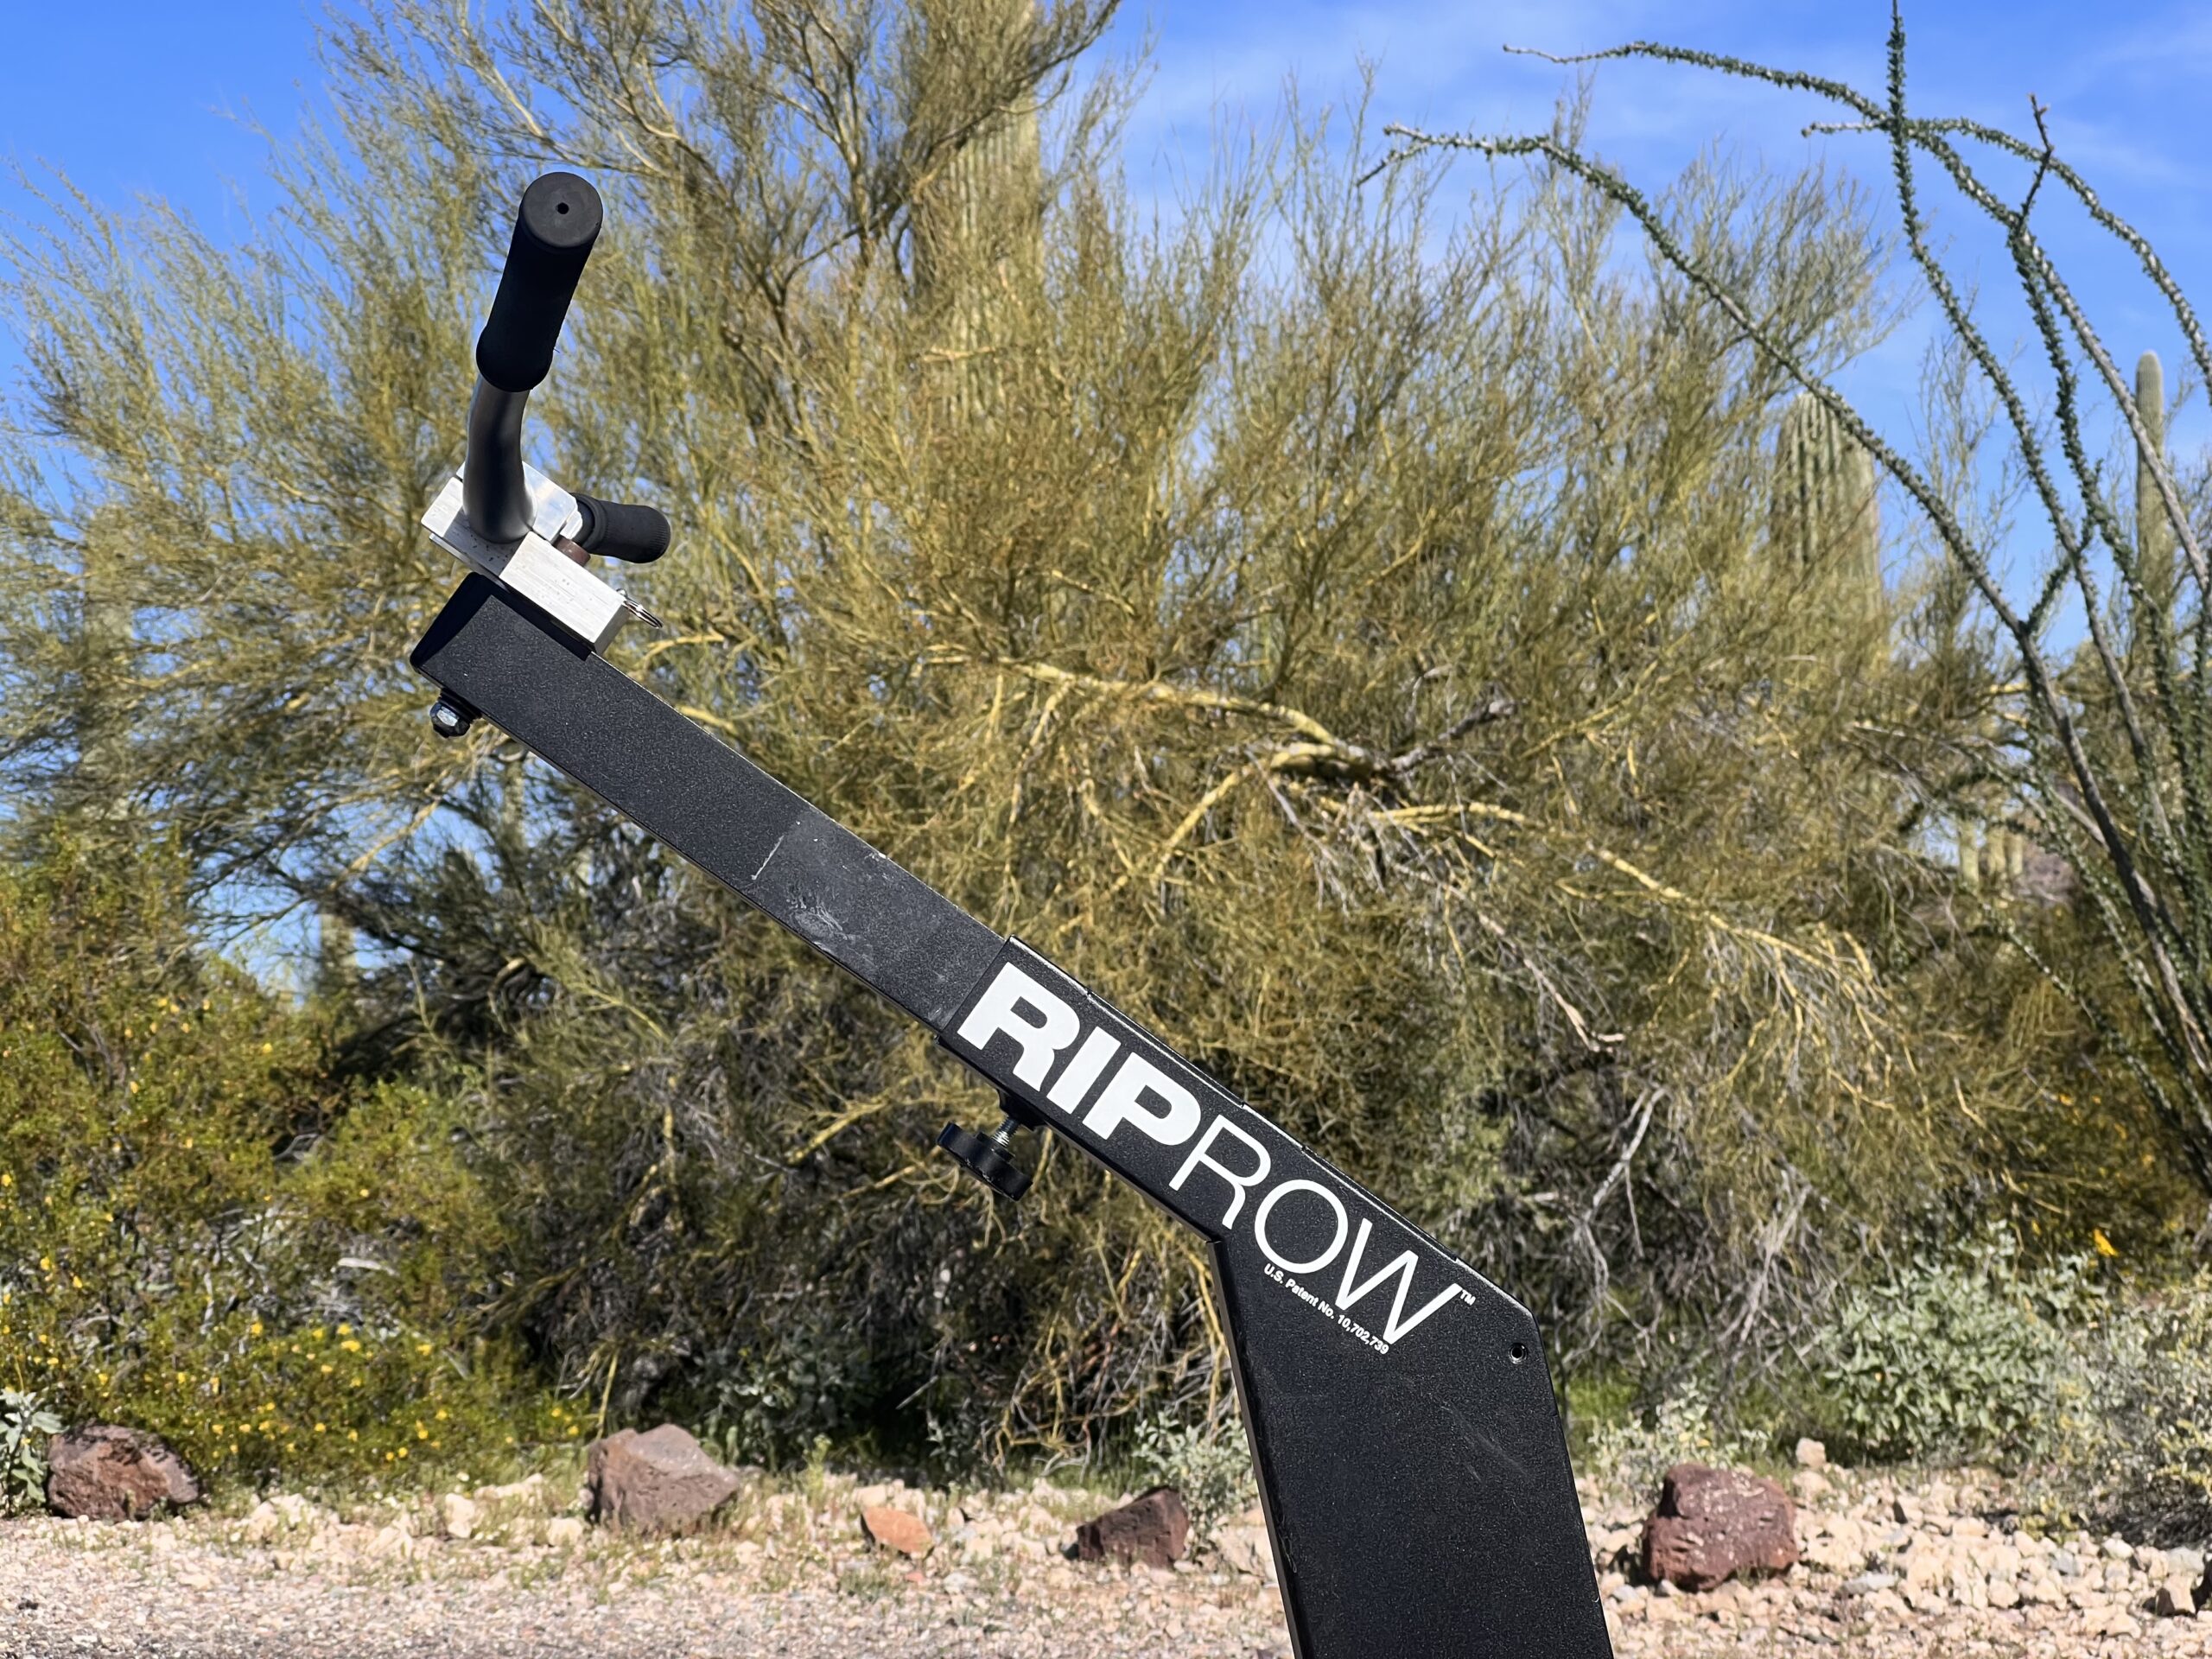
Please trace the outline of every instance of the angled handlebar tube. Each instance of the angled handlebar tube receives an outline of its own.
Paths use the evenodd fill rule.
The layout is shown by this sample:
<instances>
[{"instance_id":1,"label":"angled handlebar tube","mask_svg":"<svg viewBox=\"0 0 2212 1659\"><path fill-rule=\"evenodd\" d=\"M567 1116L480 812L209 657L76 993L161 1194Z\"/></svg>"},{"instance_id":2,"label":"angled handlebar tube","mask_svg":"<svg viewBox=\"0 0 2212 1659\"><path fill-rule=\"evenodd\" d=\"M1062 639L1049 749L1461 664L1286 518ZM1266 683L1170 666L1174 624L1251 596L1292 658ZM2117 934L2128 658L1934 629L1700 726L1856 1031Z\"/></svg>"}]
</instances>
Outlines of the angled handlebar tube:
<instances>
[{"instance_id":1,"label":"angled handlebar tube","mask_svg":"<svg viewBox=\"0 0 2212 1659\"><path fill-rule=\"evenodd\" d=\"M1206 1240L1297 1659L1610 1659L1611 1650L1562 1431L1535 1321L1528 1311L1385 1205L1020 940L1001 937L626 676L528 601L478 573L467 577L411 655L418 671L923 1023L985 1081Z\"/></svg>"},{"instance_id":2,"label":"angled handlebar tube","mask_svg":"<svg viewBox=\"0 0 2212 1659\"><path fill-rule=\"evenodd\" d=\"M522 196L499 284L475 352L480 378L469 410L463 488L467 523L479 537L496 544L518 541L531 526L531 514L520 442L528 395L546 378L575 290L603 222L603 207L594 187L574 173L554 171L536 179Z\"/></svg>"}]
</instances>

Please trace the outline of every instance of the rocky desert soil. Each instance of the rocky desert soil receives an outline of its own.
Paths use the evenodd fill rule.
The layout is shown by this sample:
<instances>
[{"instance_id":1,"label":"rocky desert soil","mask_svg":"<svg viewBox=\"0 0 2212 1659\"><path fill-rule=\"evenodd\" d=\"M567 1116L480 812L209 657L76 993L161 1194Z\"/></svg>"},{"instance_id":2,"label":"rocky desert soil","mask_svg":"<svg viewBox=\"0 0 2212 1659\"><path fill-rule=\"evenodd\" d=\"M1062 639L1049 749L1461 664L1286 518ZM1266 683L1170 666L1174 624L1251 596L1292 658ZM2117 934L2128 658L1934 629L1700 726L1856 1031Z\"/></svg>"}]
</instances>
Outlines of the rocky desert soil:
<instances>
[{"instance_id":1,"label":"rocky desert soil","mask_svg":"<svg viewBox=\"0 0 2212 1659\"><path fill-rule=\"evenodd\" d=\"M650 1543L597 1532L582 1523L573 1498L542 1480L331 1510L295 1496L270 1498L250 1511L130 1524L30 1518L0 1522L0 1659L113 1653L172 1659L434 1659L745 1656L749 1659L1041 1659L1041 1656L1174 1656L1176 1659L1287 1659L1288 1643L1259 1535L1247 1519L1173 1571L1079 1564L1063 1556L1075 1527L1118 1496L1052 1487L984 1496L855 1484L833 1477L778 1491L757 1485L709 1535ZM1910 1484L1808 1471L1797 1476L1802 1563L1783 1577L1695 1595L1661 1592L1630 1581L1641 1510L1588 1489L1585 1509L1617 1649L1623 1656L1757 1655L1876 1659L2212 1654L2212 1619L2184 1613L2204 1564L2196 1554L2019 1528L2002 1485L1989 1478ZM857 1516L871 1503L906 1509L928 1524L931 1546L918 1560L877 1549L861 1533Z\"/></svg>"}]
</instances>

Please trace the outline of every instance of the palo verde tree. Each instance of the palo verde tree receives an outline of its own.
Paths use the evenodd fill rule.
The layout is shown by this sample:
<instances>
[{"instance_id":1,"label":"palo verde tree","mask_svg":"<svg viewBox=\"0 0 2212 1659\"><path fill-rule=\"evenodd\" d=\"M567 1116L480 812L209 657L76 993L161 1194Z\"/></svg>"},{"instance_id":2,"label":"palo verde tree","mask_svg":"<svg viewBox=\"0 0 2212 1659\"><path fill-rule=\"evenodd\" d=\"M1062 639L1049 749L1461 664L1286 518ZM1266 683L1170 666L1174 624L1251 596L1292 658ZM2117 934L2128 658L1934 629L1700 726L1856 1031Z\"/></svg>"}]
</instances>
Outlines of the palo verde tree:
<instances>
[{"instance_id":1,"label":"palo verde tree","mask_svg":"<svg viewBox=\"0 0 2212 1659\"><path fill-rule=\"evenodd\" d=\"M1553 1314L1577 1351L1621 1357L1665 1332L1760 1351L1865 1250L1959 1175L1957 1103L1981 1097L1984 1059L1943 995L1959 951L1898 760L1954 752L1952 681L1986 676L1906 646L1919 611L1877 582L1834 604L1831 570L1777 548L1771 448L1793 363L1831 373L1885 326L1865 203L1837 181L1693 168L1649 211L1751 303L1773 352L1666 262L1621 262L1618 209L1564 171L1452 201L1427 162L1361 185L1362 113L1289 107L1166 215L1130 201L1112 144L1124 78L1075 69L1106 20L1090 5L563 0L466 19L411 3L332 28L333 127L271 154L283 207L235 247L159 208L118 215L52 188L47 230L12 245L6 304L28 361L7 454L6 571L37 603L0 618L8 789L44 802L82 765L83 574L98 547L129 548L137 631L109 789L187 849L205 915L319 905L363 940L353 1065L429 1080L468 1124L451 1142L500 1219L508 1270L486 1312L611 1414L676 1411L771 1453L819 1432L931 1433L946 1453L1077 1445L1138 1411L1220 1407L1228 1380L1191 1243L1056 1152L1019 1214L990 1208L925 1147L969 1088L914 1033L489 731L437 747L403 657L454 579L415 522L458 458L471 339L519 181L551 162L589 171L610 209L531 447L555 475L669 510L677 550L630 580L667 627L624 638L616 660L976 913L1036 941Z\"/></svg>"}]
</instances>

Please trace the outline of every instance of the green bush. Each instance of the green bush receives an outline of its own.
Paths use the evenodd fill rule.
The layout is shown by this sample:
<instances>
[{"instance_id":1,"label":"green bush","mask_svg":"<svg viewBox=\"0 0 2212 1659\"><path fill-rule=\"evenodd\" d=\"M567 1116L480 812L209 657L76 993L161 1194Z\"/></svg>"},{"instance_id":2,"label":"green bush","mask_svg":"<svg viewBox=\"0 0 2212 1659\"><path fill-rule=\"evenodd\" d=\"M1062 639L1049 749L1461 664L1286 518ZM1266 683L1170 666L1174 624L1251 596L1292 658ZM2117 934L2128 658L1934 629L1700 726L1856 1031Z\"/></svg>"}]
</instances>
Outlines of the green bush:
<instances>
[{"instance_id":1,"label":"green bush","mask_svg":"<svg viewBox=\"0 0 2212 1659\"><path fill-rule=\"evenodd\" d=\"M48 1472L47 1449L49 1439L64 1427L59 1416L45 1408L36 1394L15 1390L0 1390L0 1516L37 1505L41 1501Z\"/></svg>"},{"instance_id":2,"label":"green bush","mask_svg":"<svg viewBox=\"0 0 2212 1659\"><path fill-rule=\"evenodd\" d=\"M2075 1333L2092 1310L2093 1291L2078 1271L2066 1268L2032 1268L2024 1264L2011 1233L1995 1227L1948 1251L1921 1254L1885 1281L1848 1292L1832 1322L1814 1338L1831 1439L1846 1455L1871 1461L1984 1459L2010 1466L2050 1447L2061 1399L2075 1374Z\"/></svg>"},{"instance_id":3,"label":"green bush","mask_svg":"<svg viewBox=\"0 0 2212 1659\"><path fill-rule=\"evenodd\" d=\"M2075 1336L2074 1374L2057 1414L2059 1432L2044 1494L2061 1508L2133 1537L2199 1544L2212 1535L2212 1274L2200 1274L2192 1280L2151 1292L2113 1296Z\"/></svg>"},{"instance_id":4,"label":"green bush","mask_svg":"<svg viewBox=\"0 0 2212 1659\"><path fill-rule=\"evenodd\" d=\"M1620 1484L1637 1497L1656 1497L1665 1471L1677 1463L1690 1462L1738 1468L1761 1461L1770 1446L1766 1437L1751 1429L1728 1424L1719 1417L1707 1389L1694 1383L1672 1392L1649 1410L1598 1423L1590 1430L1585 1467Z\"/></svg>"},{"instance_id":5,"label":"green bush","mask_svg":"<svg viewBox=\"0 0 2212 1659\"><path fill-rule=\"evenodd\" d=\"M1176 1488L1191 1515L1193 1537L1202 1542L1211 1540L1217 1526L1257 1502L1257 1486L1247 1439L1235 1413L1225 1421L1182 1424L1163 1415L1149 1419L1138 1428L1135 1449L1136 1466L1154 1482Z\"/></svg>"},{"instance_id":6,"label":"green bush","mask_svg":"<svg viewBox=\"0 0 2212 1659\"><path fill-rule=\"evenodd\" d=\"M64 1418L118 1420L163 1434L204 1472L259 1479L277 1471L356 1474L480 1452L547 1428L496 1344L477 1341L500 1248L497 1219L459 1155L452 1105L422 1088L338 1080L329 1066L329 1033L316 1019L189 944L172 868L156 856L126 863L86 859L65 847L27 871L0 877L0 1386L37 1392Z\"/></svg>"}]
</instances>

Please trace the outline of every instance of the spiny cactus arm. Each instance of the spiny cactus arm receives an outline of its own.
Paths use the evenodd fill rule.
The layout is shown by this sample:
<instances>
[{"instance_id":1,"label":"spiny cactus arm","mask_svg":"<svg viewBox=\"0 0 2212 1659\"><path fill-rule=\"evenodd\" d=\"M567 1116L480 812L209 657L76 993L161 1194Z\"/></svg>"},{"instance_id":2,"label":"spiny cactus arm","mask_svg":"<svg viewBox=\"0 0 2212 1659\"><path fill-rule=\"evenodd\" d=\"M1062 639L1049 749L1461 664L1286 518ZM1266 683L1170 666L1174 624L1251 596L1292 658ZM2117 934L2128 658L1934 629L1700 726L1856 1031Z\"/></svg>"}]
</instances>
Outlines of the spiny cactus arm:
<instances>
[{"instance_id":1,"label":"spiny cactus arm","mask_svg":"<svg viewBox=\"0 0 2212 1659\"><path fill-rule=\"evenodd\" d=\"M2080 387L2047 284L2036 280L2024 218L2011 240L2026 298L2056 378L2057 429L2063 454L2081 488L2094 534L2105 542L2128 594L2132 614L2143 620L2151 642L2155 690L2187 808L2200 816L2208 796L2202 752L2181 703L2186 690L2175 682L2167 626L2142 585L2135 549L2088 454L2082 430ZM2183 889L2193 915L2204 916L2212 902L2212 871L2204 867L2202 839L2178 836L2157 783L2158 766L2120 646L2087 556L2091 544L2087 538L2064 550L2085 603L2086 630L2145 787L2122 790L2146 851L2168 883ZM2190 1024L2199 1030L2212 1029L2212 1004L2193 976L2176 976L2176 987L2194 1014ZM2188 946L2163 887L2152 888L2152 910L2171 948L2186 952ZM2075 310L2075 334L2095 341Z\"/></svg>"},{"instance_id":2,"label":"spiny cactus arm","mask_svg":"<svg viewBox=\"0 0 2212 1659\"><path fill-rule=\"evenodd\" d=\"M1948 137L1955 135L1972 138L2037 167L2039 177L2056 180L2098 225L2128 248L2172 312L2200 377L2212 385L2212 346L2197 315L2146 235L2108 207L2078 171L2055 154L2044 134L2033 144L2005 130L1966 118L1914 118L1905 124L1911 140L1940 161L1973 200L2002 220L2010 213L1974 175ZM1562 54L1509 46L1506 51L1565 66L1633 59L1700 67L1788 90L1808 92L1843 105L1859 115L1858 121L1808 123L1807 134L1861 132L1897 134L1902 119L1903 24L1900 10L1893 3L1891 50L1897 98L1887 106L1840 79L1758 63L1753 60L1643 40L1586 53ZM2198 581L2212 590L2212 579L2170 467L2161 456L2155 471L2156 489L2171 528L2190 555ZM2115 371L2109 381L2139 446L2148 438L2133 400L2120 391ZM1414 143L1402 153L1408 156L1426 144ZM1382 166L1402 158L1395 152Z\"/></svg>"}]
</instances>

